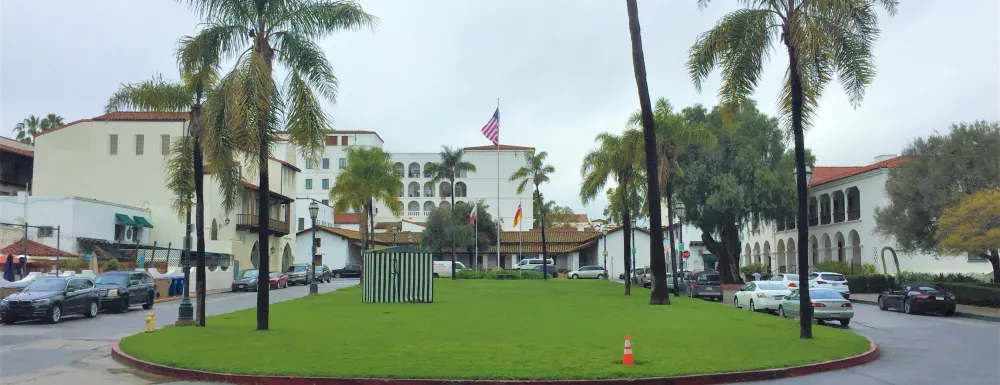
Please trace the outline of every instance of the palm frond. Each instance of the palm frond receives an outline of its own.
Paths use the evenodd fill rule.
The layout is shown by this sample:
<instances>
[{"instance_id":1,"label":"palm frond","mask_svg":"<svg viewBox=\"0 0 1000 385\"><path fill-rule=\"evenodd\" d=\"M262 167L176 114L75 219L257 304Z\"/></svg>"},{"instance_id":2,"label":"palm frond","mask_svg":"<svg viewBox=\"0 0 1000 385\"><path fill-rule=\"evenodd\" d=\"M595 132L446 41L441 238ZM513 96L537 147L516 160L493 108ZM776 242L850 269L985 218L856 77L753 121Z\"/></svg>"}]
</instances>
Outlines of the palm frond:
<instances>
[{"instance_id":1,"label":"palm frond","mask_svg":"<svg viewBox=\"0 0 1000 385\"><path fill-rule=\"evenodd\" d=\"M723 84L718 94L725 104L739 103L748 98L759 81L764 63L767 59L772 42L777 36L775 14L765 9L740 9L726 15L713 29L700 35L691 49L687 67L696 87L700 91L702 82L717 65L721 66Z\"/></svg>"},{"instance_id":2,"label":"palm frond","mask_svg":"<svg viewBox=\"0 0 1000 385\"><path fill-rule=\"evenodd\" d=\"M191 95L182 83L164 80L160 74L150 79L142 82L130 84L122 84L120 89L111 96L105 108L105 112L110 112L127 110L134 111L183 112L190 111L192 100Z\"/></svg>"},{"instance_id":3,"label":"palm frond","mask_svg":"<svg viewBox=\"0 0 1000 385\"><path fill-rule=\"evenodd\" d=\"M313 162L318 162L325 150L325 139L328 134L331 123L314 94L300 72L294 70L289 73L286 83L287 97L286 129L289 135L289 141L297 146L304 159Z\"/></svg>"},{"instance_id":4,"label":"palm frond","mask_svg":"<svg viewBox=\"0 0 1000 385\"><path fill-rule=\"evenodd\" d=\"M193 141L191 136L184 136L172 142L168 160L165 164L166 177L165 186L173 195L170 206L172 211L181 219L190 211L193 203L194 189L194 176Z\"/></svg>"},{"instance_id":5,"label":"palm frond","mask_svg":"<svg viewBox=\"0 0 1000 385\"><path fill-rule=\"evenodd\" d=\"M226 105L223 89L230 84L231 79L225 78L220 81L219 88L209 93L207 100L202 110L202 135L200 135L200 143L204 156L206 168L218 184L219 194L222 198L222 208L224 212L229 213L233 211L242 200L244 188L244 181L241 164L238 159L242 159L244 155L238 146L234 137L238 135L233 128L228 125Z\"/></svg>"},{"instance_id":6,"label":"palm frond","mask_svg":"<svg viewBox=\"0 0 1000 385\"><path fill-rule=\"evenodd\" d=\"M283 31L294 31L301 34L310 39L318 39L340 30L355 31L365 27L375 28L379 22L377 18L365 12L360 5L353 1L335 1L315 0L313 1L285 2L275 9L271 16L272 21L271 27L266 33L271 34Z\"/></svg>"},{"instance_id":7,"label":"palm frond","mask_svg":"<svg viewBox=\"0 0 1000 385\"><path fill-rule=\"evenodd\" d=\"M331 103L336 103L338 84L333 69L319 45L306 36L291 32L281 32L274 35L275 42L274 46L277 61L286 67L293 73L297 73L309 86L313 88Z\"/></svg>"},{"instance_id":8,"label":"palm frond","mask_svg":"<svg viewBox=\"0 0 1000 385\"><path fill-rule=\"evenodd\" d=\"M256 15L256 7L253 5L262 3L261 1L251 2L243 0L177 0L178 3L185 5L197 15L203 19L214 22L225 21L236 21L253 20Z\"/></svg>"}]
</instances>

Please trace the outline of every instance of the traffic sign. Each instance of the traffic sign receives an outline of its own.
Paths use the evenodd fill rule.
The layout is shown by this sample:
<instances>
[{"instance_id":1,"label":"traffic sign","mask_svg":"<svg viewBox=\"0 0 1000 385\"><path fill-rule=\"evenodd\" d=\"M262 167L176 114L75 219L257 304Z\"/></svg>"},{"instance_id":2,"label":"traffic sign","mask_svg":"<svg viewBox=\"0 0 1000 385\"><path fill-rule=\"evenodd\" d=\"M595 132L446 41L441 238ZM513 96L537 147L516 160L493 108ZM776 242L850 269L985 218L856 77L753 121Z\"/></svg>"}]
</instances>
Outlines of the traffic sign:
<instances>
[{"instance_id":1,"label":"traffic sign","mask_svg":"<svg viewBox=\"0 0 1000 385\"><path fill-rule=\"evenodd\" d=\"M682 252L682 256L684 259L688 259L690 256L690 251L685 250L685 251Z\"/></svg>"}]
</instances>

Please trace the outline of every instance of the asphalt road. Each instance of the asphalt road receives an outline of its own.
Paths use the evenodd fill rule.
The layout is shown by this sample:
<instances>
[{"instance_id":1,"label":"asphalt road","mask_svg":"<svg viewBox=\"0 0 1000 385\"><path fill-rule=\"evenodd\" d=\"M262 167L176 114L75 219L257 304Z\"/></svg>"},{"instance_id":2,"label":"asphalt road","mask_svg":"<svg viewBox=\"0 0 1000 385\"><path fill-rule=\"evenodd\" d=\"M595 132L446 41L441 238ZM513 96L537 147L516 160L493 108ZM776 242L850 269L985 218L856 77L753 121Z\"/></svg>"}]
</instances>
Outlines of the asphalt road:
<instances>
[{"instance_id":1,"label":"asphalt road","mask_svg":"<svg viewBox=\"0 0 1000 385\"><path fill-rule=\"evenodd\" d=\"M122 337L145 330L144 319L148 311L134 306L129 312L122 314L102 313L94 319L88 319L81 316L68 317L58 324L50 325L39 322L22 323L0 326L0 384L126 384L130 385L171 383L172 380L139 373L116 363L110 357L110 346ZM208 315L223 314L256 306L256 293L225 293L208 296L206 306ZM151 309L155 312L158 328L175 322L177 316L179 301L158 303ZM284 289L271 291L270 302L275 303L308 295L308 286L294 286ZM318 285L321 293L358 284L358 279L337 279L332 282Z\"/></svg>"}]
</instances>

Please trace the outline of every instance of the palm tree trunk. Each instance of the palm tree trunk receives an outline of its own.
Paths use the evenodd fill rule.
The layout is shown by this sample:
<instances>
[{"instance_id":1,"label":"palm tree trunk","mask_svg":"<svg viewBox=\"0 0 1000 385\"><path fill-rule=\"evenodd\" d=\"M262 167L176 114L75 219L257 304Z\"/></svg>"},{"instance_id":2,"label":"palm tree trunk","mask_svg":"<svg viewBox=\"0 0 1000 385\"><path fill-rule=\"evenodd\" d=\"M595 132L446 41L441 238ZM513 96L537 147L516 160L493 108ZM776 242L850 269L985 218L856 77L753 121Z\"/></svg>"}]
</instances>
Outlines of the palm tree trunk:
<instances>
[{"instance_id":1,"label":"palm tree trunk","mask_svg":"<svg viewBox=\"0 0 1000 385\"><path fill-rule=\"evenodd\" d=\"M375 228L375 224L373 210L374 205L372 200L369 200L368 205L368 210L369 214L368 218L369 222L369 229L368 233L369 241L368 243L370 248L375 248L375 234L374 236Z\"/></svg>"},{"instance_id":2,"label":"palm tree trunk","mask_svg":"<svg viewBox=\"0 0 1000 385\"><path fill-rule=\"evenodd\" d=\"M456 280L456 257L455 224L455 197L454 178L449 178L449 182L451 186L451 209L450 222L452 250L451 279Z\"/></svg>"},{"instance_id":3,"label":"palm tree trunk","mask_svg":"<svg viewBox=\"0 0 1000 385\"><path fill-rule=\"evenodd\" d=\"M624 261L625 295L630 295L631 285L631 241L629 235L632 230L630 222L631 218L630 211L626 204L622 204L623 228L623 236L624 240L623 244L624 248ZM623 198L625 194L621 194Z\"/></svg>"},{"instance_id":4,"label":"palm tree trunk","mask_svg":"<svg viewBox=\"0 0 1000 385\"><path fill-rule=\"evenodd\" d=\"M545 210L541 210L541 225L542 248L543 270L543 280L547 280L548 272L547 267L547 246L546 237L545 214ZM539 196L541 196L539 186L536 182L535 186L535 190L539 192Z\"/></svg>"},{"instance_id":5,"label":"palm tree trunk","mask_svg":"<svg viewBox=\"0 0 1000 385\"><path fill-rule=\"evenodd\" d=\"M673 199L672 195L673 191L672 187L672 183L668 181L665 183L669 220L667 226L669 232L670 250L672 277L674 288L674 296L677 297L679 292L678 287L678 282L677 271L678 261L675 250L675 245L674 232L672 227L673 223ZM652 290L657 290L656 281L654 280ZM669 290L664 286L661 288L669 294Z\"/></svg>"},{"instance_id":6,"label":"palm tree trunk","mask_svg":"<svg viewBox=\"0 0 1000 385\"><path fill-rule=\"evenodd\" d=\"M804 136L802 122L803 92L800 70L797 65L798 61L797 51L786 28L784 39L789 54L789 72L791 91L791 103L792 123L794 136L797 192L798 205L797 222L798 226L797 233L799 280L799 287L808 288L808 246L807 200L808 196L805 169ZM802 290L800 294L800 339L812 339L811 323L812 311L808 290ZM793 0L789 0L789 10L794 9Z\"/></svg>"},{"instance_id":7,"label":"palm tree trunk","mask_svg":"<svg viewBox=\"0 0 1000 385\"><path fill-rule=\"evenodd\" d=\"M205 327L206 283L205 235L204 176L203 154L200 144L200 106L195 105L192 109L191 117L192 131L194 178L194 185L196 205L195 211L196 245L196 310L197 314L196 325Z\"/></svg>"},{"instance_id":8,"label":"palm tree trunk","mask_svg":"<svg viewBox=\"0 0 1000 385\"><path fill-rule=\"evenodd\" d=\"M647 196L651 229L650 234L650 266L653 272L653 289L650 296L650 304L664 305L671 303L665 286L666 265L664 252L662 246L663 242L662 225L660 205L660 192L658 181L656 143L654 122L646 75L636 0L626 0L633 57L633 64L639 96L643 130L647 184Z\"/></svg>"},{"instance_id":9,"label":"palm tree trunk","mask_svg":"<svg viewBox=\"0 0 1000 385\"><path fill-rule=\"evenodd\" d=\"M257 299L257 330L269 330L269 282L266 278L269 274L270 255L269 250L269 175L268 171L269 137L268 133L270 109L269 103L266 111L260 111L260 122L258 142L258 173L259 177L258 202L258 253L259 257ZM258 53L263 55L269 78L273 70L272 66L274 53L263 34L258 31L257 42L254 48Z\"/></svg>"}]
</instances>

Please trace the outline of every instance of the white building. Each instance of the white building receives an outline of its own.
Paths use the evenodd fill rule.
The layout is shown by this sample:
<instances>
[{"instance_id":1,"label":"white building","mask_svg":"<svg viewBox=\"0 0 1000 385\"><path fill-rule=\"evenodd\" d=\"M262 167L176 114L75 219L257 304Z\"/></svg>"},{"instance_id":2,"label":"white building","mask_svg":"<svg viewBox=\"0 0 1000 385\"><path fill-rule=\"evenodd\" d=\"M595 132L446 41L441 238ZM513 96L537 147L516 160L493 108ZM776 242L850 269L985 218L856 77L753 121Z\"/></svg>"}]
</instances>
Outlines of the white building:
<instances>
[{"instance_id":1,"label":"white building","mask_svg":"<svg viewBox=\"0 0 1000 385\"><path fill-rule=\"evenodd\" d=\"M606 238L602 237L597 244L596 252L598 256L596 261L587 261L588 264L604 265L604 252L607 251L607 268L611 277L616 278L624 272L624 258L626 251L624 247L624 239L625 233L622 227L614 227L609 230ZM695 237L695 228L688 226L684 226L684 250L689 251L689 258L684 260L679 249L676 254L679 270L697 271L715 268L717 260L704 246L700 240L700 233ZM649 229L643 228L637 228L634 232L634 242L630 238L631 247L635 249L635 268L650 266L650 236ZM668 271L673 270L669 245L669 233L664 229L663 235L666 264ZM679 245L681 242L679 230L675 234L675 244Z\"/></svg>"},{"instance_id":2,"label":"white building","mask_svg":"<svg viewBox=\"0 0 1000 385\"><path fill-rule=\"evenodd\" d=\"M874 209L890 204L885 187L890 169L899 167L905 158L892 155L875 157L874 163L863 166L839 167L815 167L809 186L809 241L807 246L810 257L810 265L831 260L857 265L863 263L874 264L880 273L885 268L891 274L902 271L941 273L985 273L993 271L990 262L974 256L947 256L920 254L904 254L896 251L897 245L892 237L884 237L875 232ZM776 272L797 271L797 232L793 218L788 218L784 223L764 224L752 230L745 242L740 265L758 261Z\"/></svg>"},{"instance_id":3,"label":"white building","mask_svg":"<svg viewBox=\"0 0 1000 385\"><path fill-rule=\"evenodd\" d=\"M91 119L83 119L41 133L35 137L35 154L32 194L41 197L75 196L141 208L148 211L148 221L153 225L145 242L181 248L185 232L184 220L171 210L172 195L165 187L165 167L171 143L186 133L188 113L173 113L114 112ZM204 192L206 251L218 259L208 263L226 264L231 256L241 269L257 265L258 251L256 246L258 222L256 196L258 187L252 182L245 182L245 195L233 213L223 212L217 184L210 175L206 175ZM277 270L293 261L294 257L290 216L295 209L296 175L299 169L291 162L272 157L268 167L273 205L270 209L269 242L271 269ZM274 152L276 157L294 160L294 146L286 145ZM244 170L244 176L252 175Z\"/></svg>"},{"instance_id":4,"label":"white building","mask_svg":"<svg viewBox=\"0 0 1000 385\"><path fill-rule=\"evenodd\" d=\"M0 137L0 196L7 196L16 195L17 192L26 191L31 181L32 165L34 154L33 147L29 144L22 143L5 137Z\"/></svg>"}]
</instances>

